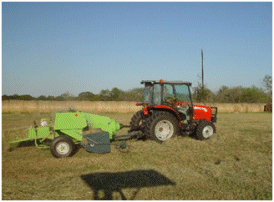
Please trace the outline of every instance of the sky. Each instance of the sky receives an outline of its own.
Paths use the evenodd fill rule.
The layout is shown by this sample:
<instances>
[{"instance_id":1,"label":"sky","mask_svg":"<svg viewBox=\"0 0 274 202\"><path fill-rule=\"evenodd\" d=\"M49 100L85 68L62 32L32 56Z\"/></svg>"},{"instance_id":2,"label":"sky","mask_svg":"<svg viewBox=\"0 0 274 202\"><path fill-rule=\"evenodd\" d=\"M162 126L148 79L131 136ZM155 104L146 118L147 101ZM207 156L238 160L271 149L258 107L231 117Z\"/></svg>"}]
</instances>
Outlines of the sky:
<instances>
[{"instance_id":1,"label":"sky","mask_svg":"<svg viewBox=\"0 0 274 202\"><path fill-rule=\"evenodd\" d=\"M27 3L19 2L2 2L2 95L27 94L37 97L41 95L51 95L56 96L68 92L76 96L80 93L88 91L97 94L104 89L112 89L116 87L122 90L127 90L143 87L140 80L179 80L192 82L192 86L196 87L201 80L201 49L203 49L204 80L206 86L215 93L222 86L234 87L238 86L247 87L255 86L263 87L263 78L267 75L272 75L272 2L243 2L239 3L229 2L84 2L80 3L68 2L55 3L31 2Z\"/></svg>"}]
</instances>

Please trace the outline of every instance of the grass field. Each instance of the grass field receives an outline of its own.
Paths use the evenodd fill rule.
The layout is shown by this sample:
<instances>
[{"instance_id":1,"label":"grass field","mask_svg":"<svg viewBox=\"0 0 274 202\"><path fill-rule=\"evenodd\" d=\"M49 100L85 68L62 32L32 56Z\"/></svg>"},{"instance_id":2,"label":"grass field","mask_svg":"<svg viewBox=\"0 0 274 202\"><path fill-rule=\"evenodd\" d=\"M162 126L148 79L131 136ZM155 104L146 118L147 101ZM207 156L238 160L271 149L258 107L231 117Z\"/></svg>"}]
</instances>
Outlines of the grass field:
<instances>
[{"instance_id":1,"label":"grass field","mask_svg":"<svg viewBox=\"0 0 274 202\"><path fill-rule=\"evenodd\" d=\"M210 200L222 199L231 200L248 200L272 199L272 113L220 113L216 124L217 132L210 140L200 141L187 137L176 137L162 144L151 141L140 141L132 140L128 142L130 149L129 153L122 153L112 146L112 152L107 154L91 154L81 149L73 157L64 159L54 159L48 150L41 150L34 147L26 147L18 148L8 153L8 141L26 137L22 128L27 127L35 120L48 117L50 114L2 114L2 200L69 200L118 199L152 200L162 199L167 200L201 200L205 199ZM103 114L113 118L118 122L128 125L133 113L125 114L109 113ZM124 128L119 134L127 133Z\"/></svg>"}]
</instances>

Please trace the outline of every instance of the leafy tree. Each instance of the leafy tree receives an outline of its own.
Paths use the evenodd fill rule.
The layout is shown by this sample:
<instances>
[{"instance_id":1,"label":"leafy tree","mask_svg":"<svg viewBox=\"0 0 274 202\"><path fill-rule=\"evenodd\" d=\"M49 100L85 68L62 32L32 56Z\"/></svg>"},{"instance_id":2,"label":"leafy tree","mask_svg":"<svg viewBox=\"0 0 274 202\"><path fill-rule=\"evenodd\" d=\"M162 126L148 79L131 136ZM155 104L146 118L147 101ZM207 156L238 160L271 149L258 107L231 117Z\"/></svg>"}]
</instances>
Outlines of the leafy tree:
<instances>
[{"instance_id":1,"label":"leafy tree","mask_svg":"<svg viewBox=\"0 0 274 202\"><path fill-rule=\"evenodd\" d=\"M51 96L47 96L47 100L51 101L55 100L55 97L50 95Z\"/></svg>"},{"instance_id":2,"label":"leafy tree","mask_svg":"<svg viewBox=\"0 0 274 202\"><path fill-rule=\"evenodd\" d=\"M244 88L240 86L238 87L229 88L226 86L222 86L219 90L216 95L216 99L218 102L231 103L240 103L244 102L251 103L265 102L267 98L266 99L266 94L264 93L262 89L256 88L258 87L253 86L250 88Z\"/></svg>"},{"instance_id":3,"label":"leafy tree","mask_svg":"<svg viewBox=\"0 0 274 202\"><path fill-rule=\"evenodd\" d=\"M267 96L263 91L263 90L258 88L258 87L253 86L250 88L246 88L244 89L242 94L241 95L241 102L254 103L267 102Z\"/></svg>"},{"instance_id":4,"label":"leafy tree","mask_svg":"<svg viewBox=\"0 0 274 202\"><path fill-rule=\"evenodd\" d=\"M122 95L120 94L123 94L123 91L115 87L115 88L112 89L110 93L110 99L113 101L119 101L120 99L118 98Z\"/></svg>"},{"instance_id":5,"label":"leafy tree","mask_svg":"<svg viewBox=\"0 0 274 202\"><path fill-rule=\"evenodd\" d=\"M130 101L134 101L141 102L143 99L143 88L135 88L131 90L128 92L128 100Z\"/></svg>"},{"instance_id":6,"label":"leafy tree","mask_svg":"<svg viewBox=\"0 0 274 202\"><path fill-rule=\"evenodd\" d=\"M229 92L229 88L226 86L222 86L217 93L216 98L217 102L228 102L230 96Z\"/></svg>"},{"instance_id":7,"label":"leafy tree","mask_svg":"<svg viewBox=\"0 0 274 202\"><path fill-rule=\"evenodd\" d=\"M61 97L65 98L63 99L66 100L74 100L75 98L73 95L68 92L61 94Z\"/></svg>"},{"instance_id":8,"label":"leafy tree","mask_svg":"<svg viewBox=\"0 0 274 202\"><path fill-rule=\"evenodd\" d=\"M91 101L95 100L95 95L91 92L90 92L86 91L88 92L83 92L78 95L78 99L84 101Z\"/></svg>"},{"instance_id":9,"label":"leafy tree","mask_svg":"<svg viewBox=\"0 0 274 202\"><path fill-rule=\"evenodd\" d=\"M47 100L47 97L44 95L39 96L37 99L40 100Z\"/></svg>"},{"instance_id":10,"label":"leafy tree","mask_svg":"<svg viewBox=\"0 0 274 202\"><path fill-rule=\"evenodd\" d=\"M268 97L268 102L272 102L272 76L268 75L266 75L263 80L265 88L266 88L266 90Z\"/></svg>"},{"instance_id":11,"label":"leafy tree","mask_svg":"<svg viewBox=\"0 0 274 202\"><path fill-rule=\"evenodd\" d=\"M35 98L30 95L21 95L20 97L19 95L19 100L35 100Z\"/></svg>"},{"instance_id":12,"label":"leafy tree","mask_svg":"<svg viewBox=\"0 0 274 202\"><path fill-rule=\"evenodd\" d=\"M268 75L266 75L263 80L265 88L268 90L266 91L272 91L272 76Z\"/></svg>"},{"instance_id":13,"label":"leafy tree","mask_svg":"<svg viewBox=\"0 0 274 202\"><path fill-rule=\"evenodd\" d=\"M2 98L2 100L9 100L10 98L11 97L7 95L3 95Z\"/></svg>"},{"instance_id":14,"label":"leafy tree","mask_svg":"<svg viewBox=\"0 0 274 202\"><path fill-rule=\"evenodd\" d=\"M107 88L106 90L101 90L101 91L98 97L98 100L103 101L110 101L110 92Z\"/></svg>"},{"instance_id":15,"label":"leafy tree","mask_svg":"<svg viewBox=\"0 0 274 202\"><path fill-rule=\"evenodd\" d=\"M199 102L213 102L215 97L213 92L209 89L204 86L204 87L203 89L201 85L198 85L198 87L194 89L194 91L193 100Z\"/></svg>"},{"instance_id":16,"label":"leafy tree","mask_svg":"<svg viewBox=\"0 0 274 202\"><path fill-rule=\"evenodd\" d=\"M65 98L62 96L58 96L54 99L57 101L65 101Z\"/></svg>"},{"instance_id":17,"label":"leafy tree","mask_svg":"<svg viewBox=\"0 0 274 202\"><path fill-rule=\"evenodd\" d=\"M21 97L17 94L15 94L11 96L11 99L15 100L19 100L20 98Z\"/></svg>"}]
</instances>

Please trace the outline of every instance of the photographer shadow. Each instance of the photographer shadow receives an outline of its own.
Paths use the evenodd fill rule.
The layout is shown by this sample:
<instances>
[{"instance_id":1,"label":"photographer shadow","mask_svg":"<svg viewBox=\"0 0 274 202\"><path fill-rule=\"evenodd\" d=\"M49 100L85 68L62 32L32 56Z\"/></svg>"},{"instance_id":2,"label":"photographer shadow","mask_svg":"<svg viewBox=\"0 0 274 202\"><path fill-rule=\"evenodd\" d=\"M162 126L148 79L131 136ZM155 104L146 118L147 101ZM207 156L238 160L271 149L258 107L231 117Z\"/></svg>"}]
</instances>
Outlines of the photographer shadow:
<instances>
[{"instance_id":1,"label":"photographer shadow","mask_svg":"<svg viewBox=\"0 0 274 202\"><path fill-rule=\"evenodd\" d=\"M141 188L145 187L164 186L170 185L175 186L173 185L177 185L169 179L163 175L159 173L154 170L135 170L133 171L121 172L111 173L107 172L101 173L94 173L85 175L81 175L81 179L90 186L94 193L94 200L112 200L113 198L112 196L114 192L118 192L123 200L128 200L125 196L122 191L122 189L129 188L137 188L133 195L129 198L131 200L135 199L136 195L137 195ZM104 193L104 197L99 197L99 191Z\"/></svg>"}]
</instances>

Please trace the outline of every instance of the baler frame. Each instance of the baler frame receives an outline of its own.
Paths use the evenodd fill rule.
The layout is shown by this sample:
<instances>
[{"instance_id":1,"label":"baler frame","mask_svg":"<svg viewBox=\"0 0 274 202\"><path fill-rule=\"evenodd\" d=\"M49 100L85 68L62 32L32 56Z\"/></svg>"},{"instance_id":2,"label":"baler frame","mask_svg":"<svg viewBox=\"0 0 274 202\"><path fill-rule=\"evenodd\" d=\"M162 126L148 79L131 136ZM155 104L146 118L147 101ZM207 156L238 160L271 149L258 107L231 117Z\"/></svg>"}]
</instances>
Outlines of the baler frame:
<instances>
[{"instance_id":1,"label":"baler frame","mask_svg":"<svg viewBox=\"0 0 274 202\"><path fill-rule=\"evenodd\" d=\"M58 158L61 157L65 157L73 155L74 151L68 154L63 155L59 155L56 151L56 141L62 139L65 143L59 147L70 145L74 148L71 150L76 150L76 145L81 145L89 152L105 153L110 152L110 145L115 141L122 141L134 138L136 138L141 135L140 131L131 130L128 134L125 135L115 136L115 133L119 130L125 127L130 127L116 122L112 119L108 117L77 111L73 112L65 112L57 113L50 120L41 119L41 126L37 126L36 122L34 121L32 126L28 130L28 138L21 139L10 142L11 148L20 144L31 141L34 141L35 146L40 149L50 149L53 156ZM100 129L100 131L96 133L90 134L84 134L89 128ZM126 144L121 142L121 147L124 148ZM47 122L47 124L42 126L42 121ZM102 151L102 147L106 146L108 144L107 148ZM99 138L99 142L94 140ZM83 141L84 137L87 141ZM85 148L89 146L89 149Z\"/></svg>"}]
</instances>

